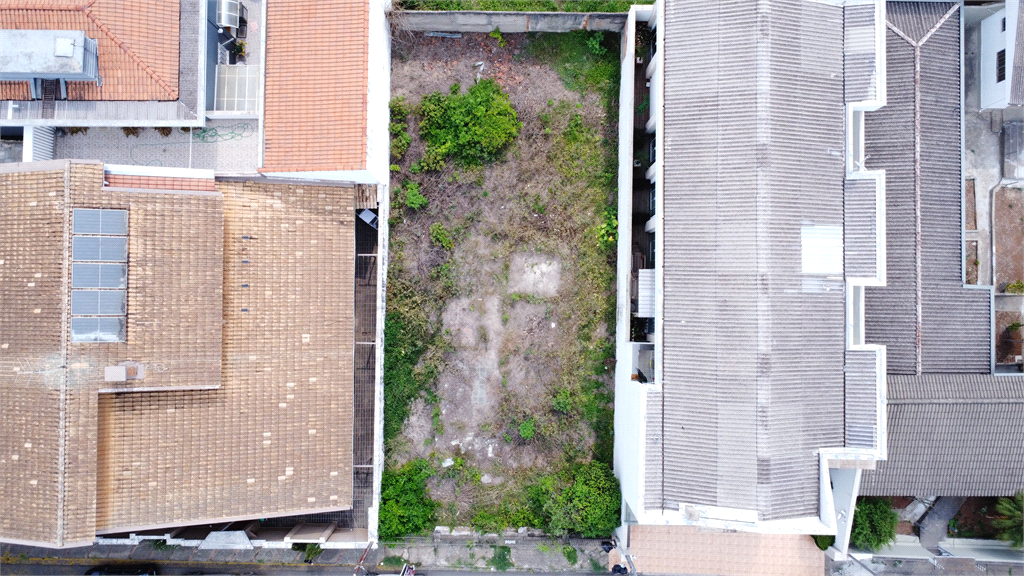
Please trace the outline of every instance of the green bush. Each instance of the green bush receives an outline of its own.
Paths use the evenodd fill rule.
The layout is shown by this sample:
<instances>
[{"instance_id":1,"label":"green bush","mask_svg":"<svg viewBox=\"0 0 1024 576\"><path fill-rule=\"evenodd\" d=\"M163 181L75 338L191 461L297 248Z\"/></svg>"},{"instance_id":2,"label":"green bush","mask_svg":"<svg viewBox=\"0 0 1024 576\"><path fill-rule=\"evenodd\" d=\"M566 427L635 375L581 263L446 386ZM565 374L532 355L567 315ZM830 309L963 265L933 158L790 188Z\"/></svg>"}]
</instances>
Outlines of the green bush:
<instances>
[{"instance_id":1,"label":"green bush","mask_svg":"<svg viewBox=\"0 0 1024 576\"><path fill-rule=\"evenodd\" d=\"M409 113L409 108L405 103L404 97L393 97L389 103L390 115L389 131L392 136L390 144L390 154L397 159L401 159L411 144L411 138L407 132L407 125L405 121Z\"/></svg>"},{"instance_id":2,"label":"green bush","mask_svg":"<svg viewBox=\"0 0 1024 576\"><path fill-rule=\"evenodd\" d=\"M541 482L540 489L545 500L544 512L548 519L546 529L551 535L560 536L576 532L586 538L597 538L609 536L620 523L621 494L618 482L608 465L601 462L593 461L575 468L568 485L558 486L564 483L550 477Z\"/></svg>"},{"instance_id":3,"label":"green bush","mask_svg":"<svg viewBox=\"0 0 1024 576\"><path fill-rule=\"evenodd\" d=\"M428 206L428 199L420 193L420 184L413 181L405 181L402 186L405 194L404 203L409 207L415 210Z\"/></svg>"},{"instance_id":4,"label":"green bush","mask_svg":"<svg viewBox=\"0 0 1024 576\"><path fill-rule=\"evenodd\" d=\"M419 107L421 137L427 142L427 152L419 164L420 170L437 170L444 167L444 161L450 157L464 165L473 166L496 160L504 149L517 135L521 125L507 95L493 79L485 79L474 85L463 95L459 84L452 85L449 94L435 92L425 97Z\"/></svg>"},{"instance_id":5,"label":"green bush","mask_svg":"<svg viewBox=\"0 0 1024 576\"><path fill-rule=\"evenodd\" d=\"M851 533L851 544L857 548L874 552L886 546L895 540L897 524L899 520L898 515L892 508L888 501L880 498L859 498L856 506Z\"/></svg>"},{"instance_id":6,"label":"green bush","mask_svg":"<svg viewBox=\"0 0 1024 576\"><path fill-rule=\"evenodd\" d=\"M305 550L305 561L309 563L324 551L322 549L318 543L311 543L306 545Z\"/></svg>"},{"instance_id":7,"label":"green bush","mask_svg":"<svg viewBox=\"0 0 1024 576\"><path fill-rule=\"evenodd\" d=\"M437 375L438 367L435 363L425 362L420 366L421 358L437 337L432 331L430 321L425 312L427 305L425 297L417 292L409 283L396 280L389 280L385 321L384 388L384 441L389 441L400 434L413 400L421 394L429 391Z\"/></svg>"},{"instance_id":8,"label":"green bush","mask_svg":"<svg viewBox=\"0 0 1024 576\"><path fill-rule=\"evenodd\" d=\"M835 536L829 535L814 535L813 538L817 547L821 550L824 551L834 544L835 540Z\"/></svg>"},{"instance_id":9,"label":"green bush","mask_svg":"<svg viewBox=\"0 0 1024 576\"><path fill-rule=\"evenodd\" d=\"M533 418L530 418L520 424L518 428L519 434L523 439L528 441L534 437L535 433L535 422Z\"/></svg>"},{"instance_id":10,"label":"green bush","mask_svg":"<svg viewBox=\"0 0 1024 576\"><path fill-rule=\"evenodd\" d=\"M1005 288L1005 292L1019 295L1024 294L1024 281L1019 280L1009 284Z\"/></svg>"},{"instance_id":11,"label":"green bush","mask_svg":"<svg viewBox=\"0 0 1024 576\"><path fill-rule=\"evenodd\" d=\"M993 521L993 525L998 531L998 538L1005 541L1009 541L1011 545L1018 548L1024 545L1024 492L1019 491L1011 498L999 498L996 507L996 512L1000 516Z\"/></svg>"},{"instance_id":12,"label":"green bush","mask_svg":"<svg viewBox=\"0 0 1024 576\"><path fill-rule=\"evenodd\" d=\"M567 561L573 566L577 565L578 559L578 552L573 546L569 545L564 545L562 548L562 552Z\"/></svg>"},{"instance_id":13,"label":"green bush","mask_svg":"<svg viewBox=\"0 0 1024 576\"><path fill-rule=\"evenodd\" d=\"M489 37L496 39L498 42L499 47L505 47L506 42L501 33L499 28L494 28L496 29L489 33Z\"/></svg>"},{"instance_id":14,"label":"green bush","mask_svg":"<svg viewBox=\"0 0 1024 576\"><path fill-rule=\"evenodd\" d=\"M441 222L436 222L430 225L429 232L432 243L441 247L447 250L452 250L454 246L454 243L448 230Z\"/></svg>"},{"instance_id":15,"label":"green bush","mask_svg":"<svg viewBox=\"0 0 1024 576\"><path fill-rule=\"evenodd\" d=\"M496 546L492 545L494 552L493 557L485 563L497 570L504 571L515 566L514 565L511 559L511 551L509 546Z\"/></svg>"},{"instance_id":16,"label":"green bush","mask_svg":"<svg viewBox=\"0 0 1024 576\"><path fill-rule=\"evenodd\" d=\"M433 474L433 470L429 462L423 459L417 459L409 462L397 470L385 469L382 479L381 490L381 500L379 520L379 538L383 541L392 541L406 535L420 533L432 528L436 510L439 504L430 498L426 482Z\"/></svg>"},{"instance_id":17,"label":"green bush","mask_svg":"<svg viewBox=\"0 0 1024 576\"><path fill-rule=\"evenodd\" d=\"M568 413L572 411L572 398L570 390L567 388L563 388L558 391L553 400L553 409L559 412Z\"/></svg>"},{"instance_id":18,"label":"green bush","mask_svg":"<svg viewBox=\"0 0 1024 576\"><path fill-rule=\"evenodd\" d=\"M585 40L592 54L598 56L603 56L609 51L602 45L603 37L603 32L598 31Z\"/></svg>"}]
</instances>

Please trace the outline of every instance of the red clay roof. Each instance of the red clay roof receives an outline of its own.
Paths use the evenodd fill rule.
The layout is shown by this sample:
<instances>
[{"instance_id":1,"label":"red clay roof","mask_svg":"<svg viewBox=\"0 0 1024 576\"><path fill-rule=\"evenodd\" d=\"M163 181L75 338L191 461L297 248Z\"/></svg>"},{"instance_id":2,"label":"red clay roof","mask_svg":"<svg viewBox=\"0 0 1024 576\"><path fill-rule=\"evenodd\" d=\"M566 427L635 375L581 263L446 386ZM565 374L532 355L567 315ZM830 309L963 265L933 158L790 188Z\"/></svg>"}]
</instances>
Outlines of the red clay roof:
<instances>
[{"instance_id":1,"label":"red clay roof","mask_svg":"<svg viewBox=\"0 0 1024 576\"><path fill-rule=\"evenodd\" d=\"M369 13L368 0L349 0L338 2L325 2L317 0L276 0L267 4L264 148L263 172L356 170L364 168L366 161L368 20Z\"/></svg>"},{"instance_id":2,"label":"red clay roof","mask_svg":"<svg viewBox=\"0 0 1024 576\"><path fill-rule=\"evenodd\" d=\"M97 39L101 88L90 82L68 82L68 98L72 100L133 100L178 100L179 40L180 0L0 0L0 27L7 29L82 30L89 38ZM28 99L29 95L28 82L0 82L0 99Z\"/></svg>"}]
</instances>

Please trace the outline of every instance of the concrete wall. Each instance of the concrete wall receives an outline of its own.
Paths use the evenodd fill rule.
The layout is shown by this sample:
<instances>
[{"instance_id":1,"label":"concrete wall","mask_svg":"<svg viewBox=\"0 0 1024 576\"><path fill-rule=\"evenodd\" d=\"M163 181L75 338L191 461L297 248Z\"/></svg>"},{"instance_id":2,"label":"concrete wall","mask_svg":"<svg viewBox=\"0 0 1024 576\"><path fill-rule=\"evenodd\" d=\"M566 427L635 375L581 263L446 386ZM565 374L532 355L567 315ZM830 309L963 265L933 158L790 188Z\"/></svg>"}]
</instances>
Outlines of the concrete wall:
<instances>
[{"instance_id":1,"label":"concrete wall","mask_svg":"<svg viewBox=\"0 0 1024 576\"><path fill-rule=\"evenodd\" d=\"M413 31L480 32L490 32L497 29L504 33L541 32L567 32L575 30L607 31L619 33L623 31L628 13L565 13L543 12L496 12L474 11L405 11L395 15L394 20L401 28Z\"/></svg>"},{"instance_id":2,"label":"concrete wall","mask_svg":"<svg viewBox=\"0 0 1024 576\"><path fill-rule=\"evenodd\" d=\"M1012 57L1007 41L1011 25L1006 10L1001 10L981 21L981 52L979 61L980 71L980 105L981 109L1005 108L1009 94L1010 74L1012 67ZM1006 49L1006 79L1002 82L996 82L996 66L997 52ZM1007 32L1002 31L1002 19L1007 17Z\"/></svg>"}]
</instances>

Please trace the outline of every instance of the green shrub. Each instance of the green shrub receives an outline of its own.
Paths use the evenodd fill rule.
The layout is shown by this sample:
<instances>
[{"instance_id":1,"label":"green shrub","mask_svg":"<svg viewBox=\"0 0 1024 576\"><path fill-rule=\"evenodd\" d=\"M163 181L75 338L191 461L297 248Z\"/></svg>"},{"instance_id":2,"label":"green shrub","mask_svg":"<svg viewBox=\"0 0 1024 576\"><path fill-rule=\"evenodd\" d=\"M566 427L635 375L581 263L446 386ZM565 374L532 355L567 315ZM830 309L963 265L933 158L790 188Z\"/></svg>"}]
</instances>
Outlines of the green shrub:
<instances>
[{"instance_id":1,"label":"green shrub","mask_svg":"<svg viewBox=\"0 0 1024 576\"><path fill-rule=\"evenodd\" d=\"M489 33L489 37L496 39L498 42L499 47L505 47L506 42L501 33L499 28L494 28L496 29Z\"/></svg>"},{"instance_id":2,"label":"green shrub","mask_svg":"<svg viewBox=\"0 0 1024 576\"><path fill-rule=\"evenodd\" d=\"M528 441L534 437L535 433L535 422L533 418L530 418L520 424L518 428L519 434L523 439Z\"/></svg>"},{"instance_id":3,"label":"green shrub","mask_svg":"<svg viewBox=\"0 0 1024 576\"><path fill-rule=\"evenodd\" d=\"M599 234L599 242L602 250L608 253L613 253L616 249L618 228L617 213L617 206L611 205L606 207L603 216L603 222Z\"/></svg>"},{"instance_id":4,"label":"green shrub","mask_svg":"<svg viewBox=\"0 0 1024 576\"><path fill-rule=\"evenodd\" d=\"M430 498L426 482L433 474L433 470L429 462L423 459L417 459L409 462L397 470L385 469L382 479L381 490L381 500L379 520L379 538L383 541L391 541L406 535L420 533L432 528L436 510L439 504Z\"/></svg>"},{"instance_id":5,"label":"green shrub","mask_svg":"<svg viewBox=\"0 0 1024 576\"><path fill-rule=\"evenodd\" d=\"M393 136L390 143L390 155L398 159L401 159L408 149L411 143L411 137L405 132L400 132L402 133Z\"/></svg>"},{"instance_id":6,"label":"green shrub","mask_svg":"<svg viewBox=\"0 0 1024 576\"><path fill-rule=\"evenodd\" d=\"M567 388L563 388L558 391L553 400L553 409L559 412L568 413L572 411L572 398L570 390Z\"/></svg>"},{"instance_id":7,"label":"green shrub","mask_svg":"<svg viewBox=\"0 0 1024 576\"><path fill-rule=\"evenodd\" d=\"M449 94L435 92L425 97L419 107L421 137L427 142L427 152L417 167L421 170L439 170L446 165L445 160L450 157L463 165L472 166L494 161L518 133L521 125L507 95L493 79L485 79L474 85L465 94L461 94L459 84L452 85Z\"/></svg>"},{"instance_id":8,"label":"green shrub","mask_svg":"<svg viewBox=\"0 0 1024 576\"><path fill-rule=\"evenodd\" d=\"M399 434L409 413L409 408L414 399L431 388L439 369L436 363L425 362L421 365L421 358L438 337L433 332L431 322L425 312L427 305L426 298L407 282L393 279L388 282L387 295L387 310L385 318L384 393L384 441L388 442Z\"/></svg>"},{"instance_id":9,"label":"green shrub","mask_svg":"<svg viewBox=\"0 0 1024 576\"><path fill-rule=\"evenodd\" d=\"M573 566L577 565L578 559L578 552L573 546L569 545L564 545L562 548L562 552L567 561Z\"/></svg>"},{"instance_id":10,"label":"green shrub","mask_svg":"<svg viewBox=\"0 0 1024 576\"><path fill-rule=\"evenodd\" d=\"M821 550L824 551L834 544L835 540L835 536L831 535L814 535L813 538L817 547Z\"/></svg>"},{"instance_id":11,"label":"green shrub","mask_svg":"<svg viewBox=\"0 0 1024 576\"><path fill-rule=\"evenodd\" d=\"M392 136L390 144L390 154L397 159L401 159L411 144L411 138L407 132L407 125L405 121L409 113L409 108L405 103L405 97L393 97L389 103L390 115L389 131Z\"/></svg>"},{"instance_id":12,"label":"green shrub","mask_svg":"<svg viewBox=\"0 0 1024 576\"><path fill-rule=\"evenodd\" d=\"M1015 282L1008 284L1005 288L1005 292L1020 295L1024 294L1024 281L1019 280Z\"/></svg>"},{"instance_id":13,"label":"green shrub","mask_svg":"<svg viewBox=\"0 0 1024 576\"><path fill-rule=\"evenodd\" d=\"M538 496L544 498L543 510L548 519L546 528L549 533L558 537L575 532L586 538L607 537L618 526L620 518L621 494L618 482L608 465L602 462L593 461L575 468L567 485L558 479L550 477L546 478L541 482Z\"/></svg>"},{"instance_id":14,"label":"green shrub","mask_svg":"<svg viewBox=\"0 0 1024 576\"><path fill-rule=\"evenodd\" d=\"M405 193L405 197L404 201L407 206L415 210L428 206L428 199L420 193L420 184L413 181L407 181L403 183L403 188Z\"/></svg>"},{"instance_id":15,"label":"green shrub","mask_svg":"<svg viewBox=\"0 0 1024 576\"><path fill-rule=\"evenodd\" d=\"M874 552L886 546L895 540L897 524L899 520L898 515L892 508L888 501L880 498L859 498L856 506L851 533L851 544L857 548Z\"/></svg>"},{"instance_id":16,"label":"green shrub","mask_svg":"<svg viewBox=\"0 0 1024 576\"><path fill-rule=\"evenodd\" d=\"M320 547L318 543L308 543L305 548L305 560L307 563L311 563L313 559L314 559L323 552L322 548Z\"/></svg>"},{"instance_id":17,"label":"green shrub","mask_svg":"<svg viewBox=\"0 0 1024 576\"><path fill-rule=\"evenodd\" d=\"M600 57L605 55L608 51L602 44L603 38L603 33L599 31L596 32L586 40L587 45L591 52L593 54Z\"/></svg>"},{"instance_id":18,"label":"green shrub","mask_svg":"<svg viewBox=\"0 0 1024 576\"><path fill-rule=\"evenodd\" d=\"M504 571L515 566L514 565L511 559L511 551L509 546L495 546L490 546L494 549L494 553L491 559L487 560L487 565L491 566L497 570Z\"/></svg>"},{"instance_id":19,"label":"green shrub","mask_svg":"<svg viewBox=\"0 0 1024 576\"><path fill-rule=\"evenodd\" d=\"M998 531L998 539L1010 542L1012 546L1020 548L1024 543L1024 492L1019 491L1011 498L1000 498L996 505L996 512L1000 516L993 521L993 525Z\"/></svg>"},{"instance_id":20,"label":"green shrub","mask_svg":"<svg viewBox=\"0 0 1024 576\"><path fill-rule=\"evenodd\" d=\"M446 250L452 250L454 246L454 243L448 230L441 222L436 222L430 225L429 231L431 240L435 245L440 246Z\"/></svg>"}]
</instances>

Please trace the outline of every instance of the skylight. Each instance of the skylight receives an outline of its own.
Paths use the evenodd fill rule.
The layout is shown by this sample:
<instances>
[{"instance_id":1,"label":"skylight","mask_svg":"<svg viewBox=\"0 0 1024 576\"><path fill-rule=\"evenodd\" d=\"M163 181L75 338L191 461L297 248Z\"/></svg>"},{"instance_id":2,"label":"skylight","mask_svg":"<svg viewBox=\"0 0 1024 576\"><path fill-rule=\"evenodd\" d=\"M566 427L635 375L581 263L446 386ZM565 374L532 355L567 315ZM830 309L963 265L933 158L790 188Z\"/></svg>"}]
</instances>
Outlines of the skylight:
<instances>
[{"instance_id":1,"label":"skylight","mask_svg":"<svg viewBox=\"0 0 1024 576\"><path fill-rule=\"evenodd\" d=\"M73 213L71 319L71 342L119 342L126 340L127 272L127 210L88 209L75 209Z\"/></svg>"}]
</instances>

